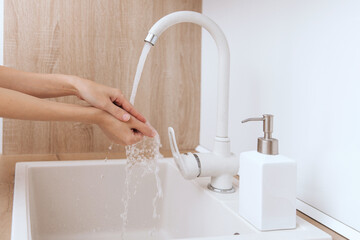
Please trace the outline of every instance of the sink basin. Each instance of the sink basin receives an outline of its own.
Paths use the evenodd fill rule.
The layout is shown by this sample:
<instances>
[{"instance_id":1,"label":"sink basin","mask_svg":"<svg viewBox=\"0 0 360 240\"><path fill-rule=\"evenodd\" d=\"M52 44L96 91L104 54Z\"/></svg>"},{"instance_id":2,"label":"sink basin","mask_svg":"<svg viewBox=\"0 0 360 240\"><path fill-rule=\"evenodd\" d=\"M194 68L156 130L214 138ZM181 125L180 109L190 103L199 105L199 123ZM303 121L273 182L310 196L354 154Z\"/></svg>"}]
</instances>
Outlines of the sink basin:
<instances>
[{"instance_id":1,"label":"sink basin","mask_svg":"<svg viewBox=\"0 0 360 240\"><path fill-rule=\"evenodd\" d=\"M12 240L113 240L120 240L123 224L121 215L124 211L124 204L122 200L125 189L125 160L93 160L89 161L32 162L18 163L16 167L12 229ZM157 202L157 211L159 218L153 218L153 200L156 193L156 184L154 175L147 175L143 178L135 171L131 182L139 182L135 195L133 195L134 190L131 186L131 198L129 205L125 239L129 240L136 239L272 239L306 239L327 240L332 238L301 218L297 218L297 228L292 230L261 232L256 229L237 214L238 204L238 192L231 194L217 194L206 189L209 178L200 178L193 181L184 180L176 168L172 158L167 158L159 161L159 174L162 184L163 198Z\"/></svg>"}]
</instances>

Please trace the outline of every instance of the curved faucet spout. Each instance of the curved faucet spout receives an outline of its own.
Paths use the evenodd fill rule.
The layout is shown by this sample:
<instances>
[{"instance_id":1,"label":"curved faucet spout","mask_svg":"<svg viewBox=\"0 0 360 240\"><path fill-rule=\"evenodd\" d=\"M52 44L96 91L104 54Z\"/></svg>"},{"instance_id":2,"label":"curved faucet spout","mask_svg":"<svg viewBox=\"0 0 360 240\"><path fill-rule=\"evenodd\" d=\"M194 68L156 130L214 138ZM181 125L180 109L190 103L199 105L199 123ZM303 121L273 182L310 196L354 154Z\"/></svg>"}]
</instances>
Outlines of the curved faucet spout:
<instances>
[{"instance_id":1,"label":"curved faucet spout","mask_svg":"<svg viewBox=\"0 0 360 240\"><path fill-rule=\"evenodd\" d=\"M201 154L191 154L182 156L178 153L173 152L174 158L178 165L182 174L187 179L198 176L211 176L211 182L208 188L214 191L225 193L229 193L234 191L232 184L232 177L238 172L238 162L235 156L230 153L230 141L228 137L228 122L229 100L229 65L230 57L228 44L224 34L217 24L207 17L200 13L189 11L180 11L169 14L157 21L149 31L145 41L154 45L161 34L168 28L176 24L186 22L194 23L199 25L206 29L214 39L218 49L218 67L217 100L217 122L215 142L213 153L207 155ZM168 135L175 139L173 130ZM170 138L170 141L174 141L173 146L176 141Z\"/></svg>"},{"instance_id":2,"label":"curved faucet spout","mask_svg":"<svg viewBox=\"0 0 360 240\"><path fill-rule=\"evenodd\" d=\"M216 134L217 138L228 138L228 123L229 89L229 63L230 57L228 44L225 35L216 23L204 15L196 12L188 11L178 11L170 14L162 18L155 23L149 31L149 33L145 40L153 45L155 44L159 36L168 28L179 23L188 22L197 24L205 28L211 35L215 41L218 49L219 61L218 75L217 116L217 127Z\"/></svg>"}]
</instances>

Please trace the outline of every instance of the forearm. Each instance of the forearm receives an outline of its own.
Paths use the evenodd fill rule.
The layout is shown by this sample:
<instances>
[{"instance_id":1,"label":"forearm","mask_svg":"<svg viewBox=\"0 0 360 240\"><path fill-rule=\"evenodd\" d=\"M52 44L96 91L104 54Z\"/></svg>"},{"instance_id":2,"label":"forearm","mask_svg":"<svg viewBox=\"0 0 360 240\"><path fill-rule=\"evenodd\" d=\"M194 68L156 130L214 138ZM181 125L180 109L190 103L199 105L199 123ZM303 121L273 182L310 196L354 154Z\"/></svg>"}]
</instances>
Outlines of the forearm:
<instances>
[{"instance_id":1,"label":"forearm","mask_svg":"<svg viewBox=\"0 0 360 240\"><path fill-rule=\"evenodd\" d=\"M8 89L0 88L0 117L18 119L27 120L50 121L73 121L89 123L98 123L100 122L103 111L92 107L88 107L45 100L46 99L40 99L32 96Z\"/></svg>"},{"instance_id":2,"label":"forearm","mask_svg":"<svg viewBox=\"0 0 360 240\"><path fill-rule=\"evenodd\" d=\"M78 93L75 87L75 83L76 77L66 75L58 74L45 74L26 72L16 70L8 67L0 66L0 87L9 89L17 91L37 97L42 98L56 97L72 95L77 95Z\"/></svg>"}]
</instances>

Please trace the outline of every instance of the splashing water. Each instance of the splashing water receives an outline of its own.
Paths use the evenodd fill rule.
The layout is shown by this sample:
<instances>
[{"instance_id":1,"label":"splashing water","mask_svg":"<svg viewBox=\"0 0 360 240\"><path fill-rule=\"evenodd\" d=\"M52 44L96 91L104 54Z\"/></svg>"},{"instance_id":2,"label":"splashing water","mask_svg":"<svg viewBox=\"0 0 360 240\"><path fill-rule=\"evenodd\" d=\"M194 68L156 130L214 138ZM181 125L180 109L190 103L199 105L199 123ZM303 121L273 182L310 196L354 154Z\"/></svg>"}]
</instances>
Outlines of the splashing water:
<instances>
[{"instance_id":1,"label":"splashing water","mask_svg":"<svg viewBox=\"0 0 360 240\"><path fill-rule=\"evenodd\" d=\"M162 192L161 183L159 175L159 167L157 163L157 160L163 157L160 152L161 143L159 135L157 135L153 138L144 137L142 141L130 146L126 146L126 154L127 158L125 182L125 192L122 200L124 204L124 211L121 215L123 222L121 235L122 239L125 239L126 227L128 223L128 207L131 196L130 189L130 181L134 168L140 168L142 172L142 177L149 174L154 174L157 191L153 200L153 219L161 217L157 212L157 202L161 199L163 194ZM152 45L148 43L145 43L138 64L133 86L132 93L130 99L130 103L134 105L135 97L145 62ZM132 185L134 189L133 195L136 195L138 181ZM151 232L152 236L156 231L155 227ZM147 124L151 127L149 123Z\"/></svg>"},{"instance_id":2,"label":"splashing water","mask_svg":"<svg viewBox=\"0 0 360 240\"><path fill-rule=\"evenodd\" d=\"M126 146L126 151L127 159L125 179L125 191L124 196L122 200L124 204L124 211L121 215L123 222L122 229L121 233L122 239L125 239L126 227L128 223L128 212L129 202L132 196L136 194L137 188L139 181L137 181L131 185L135 191L131 195L130 187L130 182L134 169L141 170L141 178L149 174L154 174L155 178L157 191L153 200L153 219L161 217L157 212L157 203L163 196L159 174L159 167L156 160L163 157L160 152L159 149L161 146L159 135L157 134L154 138L150 138L144 137L144 140L136 144L130 146ZM156 233L156 228L151 231Z\"/></svg>"}]
</instances>

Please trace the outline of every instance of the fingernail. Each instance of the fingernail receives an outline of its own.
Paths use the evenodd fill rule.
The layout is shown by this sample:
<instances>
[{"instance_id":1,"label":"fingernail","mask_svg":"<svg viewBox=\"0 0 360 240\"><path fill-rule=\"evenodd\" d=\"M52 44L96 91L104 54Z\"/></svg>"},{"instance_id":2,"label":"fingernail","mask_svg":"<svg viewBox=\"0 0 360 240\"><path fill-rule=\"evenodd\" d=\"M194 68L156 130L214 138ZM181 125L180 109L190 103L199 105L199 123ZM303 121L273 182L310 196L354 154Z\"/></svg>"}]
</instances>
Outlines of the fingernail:
<instances>
[{"instance_id":1,"label":"fingernail","mask_svg":"<svg viewBox=\"0 0 360 240\"><path fill-rule=\"evenodd\" d=\"M128 121L130 119L130 115L128 114L124 114L122 117L122 118L124 121Z\"/></svg>"}]
</instances>

